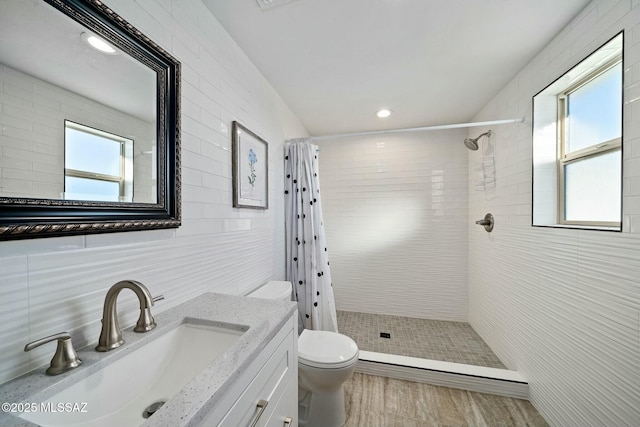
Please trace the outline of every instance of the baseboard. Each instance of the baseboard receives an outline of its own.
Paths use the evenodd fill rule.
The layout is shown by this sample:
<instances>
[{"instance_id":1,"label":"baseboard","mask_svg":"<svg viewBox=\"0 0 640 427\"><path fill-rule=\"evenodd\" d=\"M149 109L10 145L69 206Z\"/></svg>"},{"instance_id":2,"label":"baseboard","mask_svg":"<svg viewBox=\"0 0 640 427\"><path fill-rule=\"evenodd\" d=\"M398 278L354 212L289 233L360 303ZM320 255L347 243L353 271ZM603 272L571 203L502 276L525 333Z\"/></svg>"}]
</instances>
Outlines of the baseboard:
<instances>
[{"instance_id":1,"label":"baseboard","mask_svg":"<svg viewBox=\"0 0 640 427\"><path fill-rule=\"evenodd\" d=\"M430 384L523 399L529 399L529 388L527 380L516 371L432 360L364 351L360 351L356 372Z\"/></svg>"}]
</instances>

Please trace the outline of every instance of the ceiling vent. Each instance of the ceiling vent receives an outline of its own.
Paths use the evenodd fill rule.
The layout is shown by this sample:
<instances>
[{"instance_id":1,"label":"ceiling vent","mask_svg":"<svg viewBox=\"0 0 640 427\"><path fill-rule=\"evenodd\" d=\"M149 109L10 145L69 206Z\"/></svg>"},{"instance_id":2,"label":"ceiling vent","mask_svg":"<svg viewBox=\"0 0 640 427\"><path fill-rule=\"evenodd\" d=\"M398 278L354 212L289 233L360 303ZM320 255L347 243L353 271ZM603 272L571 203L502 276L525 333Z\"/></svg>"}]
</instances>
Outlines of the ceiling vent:
<instances>
[{"instance_id":1,"label":"ceiling vent","mask_svg":"<svg viewBox=\"0 0 640 427\"><path fill-rule=\"evenodd\" d=\"M266 10L285 4L290 2L294 0L256 0L261 9Z\"/></svg>"}]
</instances>

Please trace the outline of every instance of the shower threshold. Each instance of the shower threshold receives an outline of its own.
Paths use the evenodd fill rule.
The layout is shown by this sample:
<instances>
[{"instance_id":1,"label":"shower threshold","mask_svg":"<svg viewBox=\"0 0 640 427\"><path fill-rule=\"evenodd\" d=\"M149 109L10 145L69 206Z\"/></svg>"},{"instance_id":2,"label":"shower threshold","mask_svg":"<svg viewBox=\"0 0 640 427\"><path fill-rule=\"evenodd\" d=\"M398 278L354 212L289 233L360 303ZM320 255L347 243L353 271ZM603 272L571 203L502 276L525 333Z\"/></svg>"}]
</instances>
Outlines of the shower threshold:
<instances>
[{"instance_id":1,"label":"shower threshold","mask_svg":"<svg viewBox=\"0 0 640 427\"><path fill-rule=\"evenodd\" d=\"M529 394L528 382L519 372L505 369L493 368L449 362L365 351L360 351L356 372L430 384L522 399L529 399Z\"/></svg>"},{"instance_id":2,"label":"shower threshold","mask_svg":"<svg viewBox=\"0 0 640 427\"><path fill-rule=\"evenodd\" d=\"M528 398L528 383L518 372L509 370L505 366L469 324L460 322L443 321L344 311L338 311L338 330L356 341L360 350L359 362L356 369L358 372L469 390L520 398Z\"/></svg>"}]
</instances>

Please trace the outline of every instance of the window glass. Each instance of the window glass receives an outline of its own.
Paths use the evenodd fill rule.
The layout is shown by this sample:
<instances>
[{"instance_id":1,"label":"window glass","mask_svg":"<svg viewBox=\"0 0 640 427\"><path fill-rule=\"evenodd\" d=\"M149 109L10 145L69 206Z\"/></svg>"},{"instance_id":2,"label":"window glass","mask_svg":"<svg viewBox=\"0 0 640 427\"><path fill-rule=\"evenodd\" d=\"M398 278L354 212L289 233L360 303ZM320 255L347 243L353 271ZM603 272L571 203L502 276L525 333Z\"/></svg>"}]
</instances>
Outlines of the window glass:
<instances>
[{"instance_id":1,"label":"window glass","mask_svg":"<svg viewBox=\"0 0 640 427\"><path fill-rule=\"evenodd\" d=\"M110 201L115 202L119 201L120 191L120 186L118 182L107 181L69 176L65 176L65 192L68 199L92 200L101 201Z\"/></svg>"},{"instance_id":2,"label":"window glass","mask_svg":"<svg viewBox=\"0 0 640 427\"><path fill-rule=\"evenodd\" d=\"M107 175L118 176L122 176L122 143L118 141L93 134L69 127L67 127L65 141L65 168Z\"/></svg>"},{"instance_id":3,"label":"window glass","mask_svg":"<svg viewBox=\"0 0 640 427\"><path fill-rule=\"evenodd\" d=\"M572 152L608 141L612 139L621 137L622 73L622 64L619 63L571 93L567 97L567 128L566 153Z\"/></svg>"},{"instance_id":4,"label":"window glass","mask_svg":"<svg viewBox=\"0 0 640 427\"><path fill-rule=\"evenodd\" d=\"M565 171L565 220L572 222L582 221L601 222L615 222L620 221L621 213L621 153L619 149L600 155L581 159L564 165Z\"/></svg>"}]
</instances>

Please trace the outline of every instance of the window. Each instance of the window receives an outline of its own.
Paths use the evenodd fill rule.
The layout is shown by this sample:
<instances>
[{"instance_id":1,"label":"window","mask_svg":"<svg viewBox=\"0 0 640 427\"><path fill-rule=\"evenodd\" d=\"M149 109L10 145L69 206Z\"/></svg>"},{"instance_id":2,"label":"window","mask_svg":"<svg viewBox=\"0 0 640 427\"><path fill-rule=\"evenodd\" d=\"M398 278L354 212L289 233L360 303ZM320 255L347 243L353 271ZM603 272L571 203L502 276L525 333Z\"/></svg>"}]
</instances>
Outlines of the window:
<instances>
[{"instance_id":1,"label":"window","mask_svg":"<svg viewBox=\"0 0 640 427\"><path fill-rule=\"evenodd\" d=\"M621 185L622 87L622 68L621 59L616 58L614 64L605 66L558 97L558 104L560 128L558 165L559 183L559 224L615 226L619 225L621 213Z\"/></svg>"},{"instance_id":2,"label":"window","mask_svg":"<svg viewBox=\"0 0 640 427\"><path fill-rule=\"evenodd\" d=\"M622 174L622 58L623 34L621 33L534 97L533 180L533 225L578 227L621 230Z\"/></svg>"},{"instance_id":3,"label":"window","mask_svg":"<svg viewBox=\"0 0 640 427\"><path fill-rule=\"evenodd\" d=\"M126 162L128 147L134 145L132 140L69 121L65 121L65 199L80 200L108 201L113 202L128 201L130 195L128 190L126 169L128 169Z\"/></svg>"}]
</instances>

